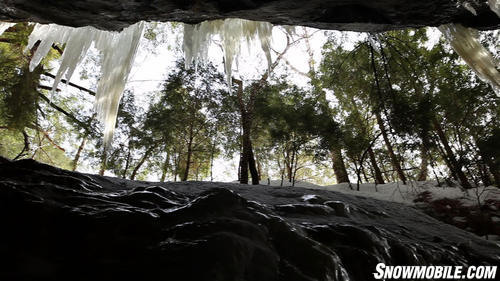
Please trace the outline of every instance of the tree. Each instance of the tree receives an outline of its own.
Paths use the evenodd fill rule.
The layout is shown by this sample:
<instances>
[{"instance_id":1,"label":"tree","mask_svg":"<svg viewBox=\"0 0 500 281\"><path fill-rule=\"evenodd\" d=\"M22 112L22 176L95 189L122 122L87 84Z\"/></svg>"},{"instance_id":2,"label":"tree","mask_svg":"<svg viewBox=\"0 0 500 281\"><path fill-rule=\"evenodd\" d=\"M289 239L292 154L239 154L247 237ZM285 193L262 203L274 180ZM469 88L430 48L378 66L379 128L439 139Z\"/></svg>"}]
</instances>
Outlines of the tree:
<instances>
[{"instance_id":1,"label":"tree","mask_svg":"<svg viewBox=\"0 0 500 281\"><path fill-rule=\"evenodd\" d=\"M196 176L200 173L207 174L210 168L211 158L215 157L215 150L213 142L217 129L223 125L223 115L225 108L221 106L228 93L224 89L224 77L211 65L198 65L196 71L194 68L186 69L183 61L178 61L176 71L170 74L164 84L157 102L153 103L146 114L143 130L152 137L151 143L159 144L159 149L167 154L163 162L164 178L166 174L166 170L170 165L176 181L178 174L183 182L188 180L193 173L193 166Z\"/></svg>"},{"instance_id":2,"label":"tree","mask_svg":"<svg viewBox=\"0 0 500 281\"><path fill-rule=\"evenodd\" d=\"M77 119L75 116L57 104L62 99L54 94L50 99L47 94L48 87L43 86L44 79L43 75L49 68L49 62L58 57L63 50L54 45L52 50L33 71L29 71L28 66L32 56L39 44L35 44L34 49L28 52L23 52L27 44L28 37L34 26L26 23L20 23L8 29L0 39L0 62L2 66L0 73L0 126L2 130L0 143L7 143L2 154L15 159L28 157L34 159L69 168L69 160L65 154L66 150L58 144L62 142L68 129L64 127L65 123L58 114L63 113L65 117ZM21 135L22 152L15 152L19 143L19 139L12 136Z\"/></svg>"},{"instance_id":3,"label":"tree","mask_svg":"<svg viewBox=\"0 0 500 281\"><path fill-rule=\"evenodd\" d=\"M277 55L275 59L264 72L259 79L250 84L248 87L244 87L242 80L233 78L232 80L236 86L236 94L240 116L241 126L241 149L240 166L239 181L243 184L248 184L248 172L250 172L252 179L252 184L257 185L260 177L257 169L252 142L252 130L254 126L255 103L257 98L268 84L267 80L282 60L290 48L308 36L307 33L305 36L299 37L294 39L289 31L284 31L286 36L286 44L282 51L276 53Z\"/></svg>"},{"instance_id":4,"label":"tree","mask_svg":"<svg viewBox=\"0 0 500 281\"><path fill-rule=\"evenodd\" d=\"M427 180L429 164L435 166L432 154L436 152L448 167L452 176L465 188L471 187L470 178L478 185L478 175L485 179L483 168L474 168L482 166L474 158L479 159L478 148L471 136L484 134L497 122L491 122L498 113L498 100L488 86L478 80L473 74L443 42L438 43L431 50L426 47L427 38L425 29L388 32L369 36L360 42L350 51L336 45L332 38L324 47L325 55L322 65L322 80L325 86L333 91L338 100L345 123L351 126L351 133L358 144L370 139L369 134L354 134L356 127L370 130L375 127L369 124L373 118L379 130L392 166L400 179L405 183L408 176L421 180ZM410 157L417 148L420 153L420 163L418 168L410 166L417 164ZM356 158L363 149L356 150L356 145L346 145ZM376 165L371 165L377 182L382 180ZM365 115L360 108L369 108L373 117L359 118ZM375 155L368 150L370 162L375 163ZM362 124L368 121L364 126L352 126L356 124Z\"/></svg>"}]
</instances>

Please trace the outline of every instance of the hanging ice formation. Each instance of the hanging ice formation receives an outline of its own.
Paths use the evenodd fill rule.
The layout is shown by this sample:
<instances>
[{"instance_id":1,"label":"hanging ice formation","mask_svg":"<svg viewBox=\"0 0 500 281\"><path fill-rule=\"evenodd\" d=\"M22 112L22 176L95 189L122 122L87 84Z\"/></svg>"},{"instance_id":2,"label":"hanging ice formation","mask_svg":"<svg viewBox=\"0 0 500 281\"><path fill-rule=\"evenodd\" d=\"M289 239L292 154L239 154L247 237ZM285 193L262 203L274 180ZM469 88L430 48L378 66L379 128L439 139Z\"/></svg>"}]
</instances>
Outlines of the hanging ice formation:
<instances>
[{"instance_id":1,"label":"hanging ice formation","mask_svg":"<svg viewBox=\"0 0 500 281\"><path fill-rule=\"evenodd\" d=\"M84 58L88 50L93 44L102 55L101 62L101 78L98 84L95 105L99 120L105 125L104 142L106 146L110 146L115 126L119 102L135 57L144 26L142 22L124 29L121 33L102 31L92 27L71 28L54 24L45 25L37 24L29 38L27 50L32 49L36 42L40 41L30 63L30 70L34 69L48 53L54 43L67 44L61 59L61 64L54 81L53 90L55 90L60 81L64 78L69 81L77 66ZM265 54L269 68L271 63L271 55L270 42L272 34L272 24L264 22L258 22L240 19L228 19L224 20L207 21L197 25L184 24L184 48L187 66L195 60L200 61L206 61L209 47L213 36L219 35L223 45L224 53L225 70L229 86L231 83L231 75L233 62L237 59L242 41L246 40L248 44L254 39L258 39ZM0 31L7 29L12 24L0 23Z\"/></svg>"},{"instance_id":2,"label":"hanging ice formation","mask_svg":"<svg viewBox=\"0 0 500 281\"><path fill-rule=\"evenodd\" d=\"M92 27L73 28L55 25L43 25L37 24L30 36L27 49L31 49L37 41L41 41L30 63L30 69L33 70L47 54L54 43L67 44L54 82L53 89L57 88L58 83L64 78L69 81L76 67L86 54L92 44L102 53L101 78L98 84L95 105L99 120L105 125L104 142L106 146L110 145L115 125L119 102L135 57L144 27L144 23L140 22L129 27L119 33L99 30ZM224 20L206 21L196 25L184 24L184 49L186 65L190 65L194 61L206 61L208 54L208 49L214 36L220 36L224 54L225 70L228 84L231 85L233 63L238 57L243 39L248 43L255 39L259 41L267 59L269 68L271 64L271 51L270 44L272 33L272 24L265 22L259 22L240 19L226 19ZM474 30L459 25L449 24L440 27L441 32L445 35L459 55L470 65L481 79L489 83L500 96L500 74L496 69L496 64L493 57L480 43ZM488 0L489 7L500 17L500 0ZM0 34L14 24L0 22Z\"/></svg>"},{"instance_id":3,"label":"hanging ice formation","mask_svg":"<svg viewBox=\"0 0 500 281\"><path fill-rule=\"evenodd\" d=\"M468 2L464 2L462 5L463 7L474 15L477 16L477 12L473 6Z\"/></svg>"},{"instance_id":4,"label":"hanging ice formation","mask_svg":"<svg viewBox=\"0 0 500 281\"><path fill-rule=\"evenodd\" d=\"M14 25L16 24L14 23L0 22L0 35L1 35L9 28Z\"/></svg>"},{"instance_id":5,"label":"hanging ice formation","mask_svg":"<svg viewBox=\"0 0 500 281\"><path fill-rule=\"evenodd\" d=\"M487 0L489 1L484 1L489 5L490 9L500 17L500 0ZM466 9L473 14L477 16L477 12L473 6L469 1L465 1L462 3L457 4L460 5L461 5ZM473 1L476 2L476 6L478 4L477 1Z\"/></svg>"},{"instance_id":6,"label":"hanging ice formation","mask_svg":"<svg viewBox=\"0 0 500 281\"><path fill-rule=\"evenodd\" d=\"M233 62L237 59L240 51L242 40L246 40L248 44L254 39L260 41L261 47L265 54L268 64L268 68L270 68L271 62L271 49L270 44L272 33L272 24L266 22L262 22L239 19L227 19L223 20L206 21L196 25L184 24L184 42L183 46L186 65L190 65L195 61L206 61L207 57L208 49L211 43L212 38L216 35L220 36L224 54L225 71L228 84L231 85L232 71Z\"/></svg>"},{"instance_id":7,"label":"hanging ice formation","mask_svg":"<svg viewBox=\"0 0 500 281\"><path fill-rule=\"evenodd\" d=\"M488 0L488 4L489 4L491 10L496 13L499 18L500 16L500 0Z\"/></svg>"},{"instance_id":8,"label":"hanging ice formation","mask_svg":"<svg viewBox=\"0 0 500 281\"><path fill-rule=\"evenodd\" d=\"M74 28L52 24L48 25L37 24L30 36L26 50L31 49L37 41L41 41L30 62L30 71L34 69L48 53L54 43L66 44L61 60L61 64L53 84L53 91L57 88L58 83L64 78L69 81L77 66L84 58L89 48L94 44L95 48L101 53L101 77L98 83L95 104L98 118L104 125L104 146L110 146L115 126L119 103L133 63L145 24L141 22L130 26L119 33L99 30L93 27Z\"/></svg>"},{"instance_id":9,"label":"hanging ice formation","mask_svg":"<svg viewBox=\"0 0 500 281\"><path fill-rule=\"evenodd\" d=\"M447 24L439 27L439 29L444 35L450 43L453 48L475 72L482 81L489 83L497 95L500 96L500 72L495 68L498 67L498 63L488 50L483 47L479 40L477 30L465 27L459 24ZM489 0L488 3L492 11L494 11L500 18L500 0Z\"/></svg>"}]
</instances>

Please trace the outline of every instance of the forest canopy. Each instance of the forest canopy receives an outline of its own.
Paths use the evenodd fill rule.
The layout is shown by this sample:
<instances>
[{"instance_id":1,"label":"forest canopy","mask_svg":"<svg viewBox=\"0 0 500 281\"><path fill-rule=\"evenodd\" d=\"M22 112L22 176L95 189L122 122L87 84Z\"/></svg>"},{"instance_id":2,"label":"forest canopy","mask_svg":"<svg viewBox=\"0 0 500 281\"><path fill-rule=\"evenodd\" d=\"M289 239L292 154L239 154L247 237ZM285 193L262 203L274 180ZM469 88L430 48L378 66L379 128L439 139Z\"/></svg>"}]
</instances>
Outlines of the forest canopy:
<instances>
[{"instance_id":1,"label":"forest canopy","mask_svg":"<svg viewBox=\"0 0 500 281\"><path fill-rule=\"evenodd\" d=\"M92 107L100 67L98 54L91 53L78 70L77 78L51 92L51 86L66 46L55 44L34 71L29 71L30 60L36 50L25 51L33 25L22 23L8 28L0 37L0 155L12 159L29 158L63 168L126 178L165 181L208 180L250 182L255 184L270 179L293 185L297 180L321 184L349 182L402 182L431 180L453 182L465 188L500 184L500 99L489 85L479 79L444 39L436 39L436 31L430 28L400 30L374 34L330 32L304 28L291 29L275 27L269 56L249 57L241 62L228 85L222 62L186 65L181 53L182 45L177 24L147 23L139 48L139 58L160 53L162 48L170 50L170 66L162 79L144 91L139 84L129 83L120 102L114 140L110 148L103 149L103 133ZM480 33L481 42L499 59L498 30ZM306 65L297 66L297 56L301 56Z\"/></svg>"}]
</instances>

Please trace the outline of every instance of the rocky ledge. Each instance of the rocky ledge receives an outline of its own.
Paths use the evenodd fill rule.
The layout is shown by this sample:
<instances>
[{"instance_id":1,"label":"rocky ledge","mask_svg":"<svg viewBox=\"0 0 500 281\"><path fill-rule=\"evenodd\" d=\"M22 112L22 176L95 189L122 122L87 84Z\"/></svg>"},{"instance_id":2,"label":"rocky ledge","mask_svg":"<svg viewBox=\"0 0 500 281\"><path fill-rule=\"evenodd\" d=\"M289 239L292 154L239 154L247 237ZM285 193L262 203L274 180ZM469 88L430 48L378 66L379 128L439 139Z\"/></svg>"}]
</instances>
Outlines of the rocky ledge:
<instances>
[{"instance_id":1,"label":"rocky ledge","mask_svg":"<svg viewBox=\"0 0 500 281\"><path fill-rule=\"evenodd\" d=\"M192 0L124 0L120 1L102 0L49 1L45 0L2 0L0 4L0 21L31 21L45 23L54 23L71 26L85 26L89 25L108 30L119 30L140 20L153 21L176 21L190 23L198 23L205 20L236 17L246 19L271 22L275 24L308 26L317 28L358 31L381 31L410 27L435 26L447 23L458 23L479 29L499 29L500 19L489 8L485 1L439 0L380 0L374 1L352 0L210 0L206 1ZM466 3L472 8L469 12L462 4ZM473 9L477 16L472 13Z\"/></svg>"},{"instance_id":2,"label":"rocky ledge","mask_svg":"<svg viewBox=\"0 0 500 281\"><path fill-rule=\"evenodd\" d=\"M5 261L0 264L0 280L149 280L287 280L371 280L376 264L382 262L391 265L478 265L500 264L500 247L469 233L438 221L411 207L328 191L204 182L162 183L132 181L66 171L30 160L11 161L0 158L0 248Z\"/></svg>"}]
</instances>

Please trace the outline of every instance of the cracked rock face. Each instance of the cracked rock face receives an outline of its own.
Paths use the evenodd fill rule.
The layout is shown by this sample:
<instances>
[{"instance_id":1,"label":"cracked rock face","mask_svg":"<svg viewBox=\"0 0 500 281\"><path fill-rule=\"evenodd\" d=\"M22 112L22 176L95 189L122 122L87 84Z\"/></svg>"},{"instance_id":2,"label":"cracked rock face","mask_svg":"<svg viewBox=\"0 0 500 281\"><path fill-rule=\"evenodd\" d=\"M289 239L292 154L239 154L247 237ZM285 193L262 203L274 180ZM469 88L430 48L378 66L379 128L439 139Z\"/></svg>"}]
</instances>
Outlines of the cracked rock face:
<instances>
[{"instance_id":1,"label":"cracked rock face","mask_svg":"<svg viewBox=\"0 0 500 281\"><path fill-rule=\"evenodd\" d=\"M477 17L453 0L379 0L375 1L357 0L210 0L206 1L196 0L125 0L121 1L103 0L78 0L68 1L46 0L3 0L0 4L0 21L27 21L53 23L70 26L85 26L89 25L108 30L119 30L140 20L153 21L176 21L188 23L198 23L205 20L235 17L253 20L266 21L281 25L299 25L325 29L360 31L381 31L411 27L436 26L447 23L457 23L483 30L500 28L500 20L484 2L471 5L477 11Z\"/></svg>"}]
</instances>

